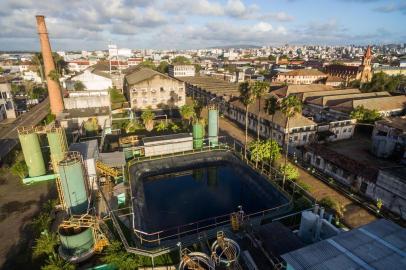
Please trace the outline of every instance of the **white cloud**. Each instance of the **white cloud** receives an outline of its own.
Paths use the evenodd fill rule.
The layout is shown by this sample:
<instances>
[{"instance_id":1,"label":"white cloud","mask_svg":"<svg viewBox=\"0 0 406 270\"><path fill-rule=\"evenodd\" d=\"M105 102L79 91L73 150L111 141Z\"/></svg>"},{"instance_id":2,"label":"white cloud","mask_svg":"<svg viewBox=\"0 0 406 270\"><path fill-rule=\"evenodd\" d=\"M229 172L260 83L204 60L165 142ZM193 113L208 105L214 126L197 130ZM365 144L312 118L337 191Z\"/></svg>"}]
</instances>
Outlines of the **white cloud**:
<instances>
[{"instance_id":1,"label":"white cloud","mask_svg":"<svg viewBox=\"0 0 406 270\"><path fill-rule=\"evenodd\" d=\"M265 22L261 22L253 26L253 30L256 31L264 32L271 31L273 28L271 24Z\"/></svg>"}]
</instances>

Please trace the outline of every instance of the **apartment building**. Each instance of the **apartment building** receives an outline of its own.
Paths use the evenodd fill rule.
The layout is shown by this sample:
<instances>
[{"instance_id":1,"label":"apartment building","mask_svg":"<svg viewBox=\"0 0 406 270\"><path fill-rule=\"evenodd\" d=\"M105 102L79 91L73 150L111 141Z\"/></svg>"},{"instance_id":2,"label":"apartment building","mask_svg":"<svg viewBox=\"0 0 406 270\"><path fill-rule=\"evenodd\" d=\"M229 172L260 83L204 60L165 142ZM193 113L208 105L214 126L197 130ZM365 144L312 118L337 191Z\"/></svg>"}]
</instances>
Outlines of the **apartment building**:
<instances>
[{"instance_id":1,"label":"apartment building","mask_svg":"<svg viewBox=\"0 0 406 270\"><path fill-rule=\"evenodd\" d=\"M193 65L180 65L174 64L176 65L169 65L168 70L168 72L169 76L174 77L188 77L195 76L195 66Z\"/></svg>"},{"instance_id":2,"label":"apartment building","mask_svg":"<svg viewBox=\"0 0 406 270\"><path fill-rule=\"evenodd\" d=\"M292 84L313 84L318 82L323 79L327 78L327 74L315 69L296 69L298 70L294 70L287 72L279 73L276 77L274 81L277 82Z\"/></svg>"},{"instance_id":3,"label":"apartment building","mask_svg":"<svg viewBox=\"0 0 406 270\"><path fill-rule=\"evenodd\" d=\"M132 69L124 78L124 84L123 89L126 96L131 105L131 108L138 110L142 110L150 107L154 109L169 107L179 107L185 104L185 83L181 81L151 69L140 67Z\"/></svg>"}]
</instances>

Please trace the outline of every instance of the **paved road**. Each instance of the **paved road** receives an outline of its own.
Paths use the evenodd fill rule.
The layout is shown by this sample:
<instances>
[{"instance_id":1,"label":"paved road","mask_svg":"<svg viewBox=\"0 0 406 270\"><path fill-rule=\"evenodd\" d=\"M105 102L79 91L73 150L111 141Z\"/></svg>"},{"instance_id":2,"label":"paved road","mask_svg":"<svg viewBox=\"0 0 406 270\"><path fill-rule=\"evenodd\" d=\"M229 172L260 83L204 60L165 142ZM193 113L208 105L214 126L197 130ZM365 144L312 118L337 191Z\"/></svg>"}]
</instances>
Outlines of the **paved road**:
<instances>
[{"instance_id":1,"label":"paved road","mask_svg":"<svg viewBox=\"0 0 406 270\"><path fill-rule=\"evenodd\" d=\"M29 126L36 125L48 114L49 102L48 98L47 98L39 104L34 107L28 112L18 117L13 123L5 124L0 124L0 160L9 153L14 146L18 143L18 139L17 128L21 126Z\"/></svg>"}]
</instances>

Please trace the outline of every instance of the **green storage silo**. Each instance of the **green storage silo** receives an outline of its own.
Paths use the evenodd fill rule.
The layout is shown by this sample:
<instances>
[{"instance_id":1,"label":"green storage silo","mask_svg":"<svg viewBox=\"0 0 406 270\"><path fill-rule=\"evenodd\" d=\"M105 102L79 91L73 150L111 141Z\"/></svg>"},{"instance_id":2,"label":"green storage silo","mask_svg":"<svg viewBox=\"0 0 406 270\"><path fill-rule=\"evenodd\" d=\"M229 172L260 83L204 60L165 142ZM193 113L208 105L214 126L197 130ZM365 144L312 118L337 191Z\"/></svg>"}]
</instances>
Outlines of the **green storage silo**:
<instances>
[{"instance_id":1,"label":"green storage silo","mask_svg":"<svg viewBox=\"0 0 406 270\"><path fill-rule=\"evenodd\" d=\"M19 141L20 141L24 157L26 164L27 164L29 177L34 177L44 175L46 174L46 169L42 152L41 153L41 148L38 135L33 128L22 128L18 130Z\"/></svg>"},{"instance_id":2,"label":"green storage silo","mask_svg":"<svg viewBox=\"0 0 406 270\"><path fill-rule=\"evenodd\" d=\"M55 172L58 172L58 166L59 162L63 160L68 150L68 147L65 133L63 128L61 127L55 127L47 130L47 135L48 143L50 148L52 165Z\"/></svg>"},{"instance_id":3,"label":"green storage silo","mask_svg":"<svg viewBox=\"0 0 406 270\"><path fill-rule=\"evenodd\" d=\"M82 214L86 213L87 208L88 204L88 197L87 192L85 175L82 163L82 159L81 155L77 152L69 152L67 156L59 164L59 173L61 181L61 186L63 195L63 199L68 212L68 213L73 214Z\"/></svg>"},{"instance_id":4,"label":"green storage silo","mask_svg":"<svg viewBox=\"0 0 406 270\"><path fill-rule=\"evenodd\" d=\"M219 130L218 123L218 112L217 108L213 105L210 105L208 109L208 133L210 146L217 146L218 144L218 128Z\"/></svg>"},{"instance_id":5,"label":"green storage silo","mask_svg":"<svg viewBox=\"0 0 406 270\"><path fill-rule=\"evenodd\" d=\"M201 123L194 123L193 126L193 147L194 149L198 149L202 148L203 144L204 130L204 125Z\"/></svg>"},{"instance_id":6,"label":"green storage silo","mask_svg":"<svg viewBox=\"0 0 406 270\"><path fill-rule=\"evenodd\" d=\"M92 228L87 228L83 227L78 229L69 228L65 228L59 227L59 233L61 244L61 248L62 254L67 257L71 257L75 256L79 257L83 255L88 252L93 252L94 242L95 236L94 238L94 233Z\"/></svg>"}]
</instances>

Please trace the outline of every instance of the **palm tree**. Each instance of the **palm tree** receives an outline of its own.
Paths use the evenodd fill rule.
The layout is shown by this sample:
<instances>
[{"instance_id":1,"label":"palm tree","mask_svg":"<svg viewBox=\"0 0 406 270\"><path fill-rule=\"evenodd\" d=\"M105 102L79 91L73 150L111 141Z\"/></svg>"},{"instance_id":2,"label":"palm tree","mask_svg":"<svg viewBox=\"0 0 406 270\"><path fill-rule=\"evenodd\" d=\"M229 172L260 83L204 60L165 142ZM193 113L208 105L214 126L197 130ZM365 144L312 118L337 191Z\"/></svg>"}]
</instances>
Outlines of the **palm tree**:
<instances>
[{"instance_id":1,"label":"palm tree","mask_svg":"<svg viewBox=\"0 0 406 270\"><path fill-rule=\"evenodd\" d=\"M86 90L86 86L82 83L84 82L78 81L76 81L73 86L75 91L82 91Z\"/></svg>"},{"instance_id":2,"label":"palm tree","mask_svg":"<svg viewBox=\"0 0 406 270\"><path fill-rule=\"evenodd\" d=\"M271 122L272 122L270 126L270 138L273 139L273 132L274 120L274 116L276 112L279 108L279 104L278 100L275 96L271 96L266 100L265 109L266 113L269 115L271 115Z\"/></svg>"},{"instance_id":3,"label":"palm tree","mask_svg":"<svg viewBox=\"0 0 406 270\"><path fill-rule=\"evenodd\" d=\"M72 264L64 260L56 254L55 253L49 256L49 257L46 261L46 265L42 267L41 266L41 270L74 270L76 269L75 265Z\"/></svg>"},{"instance_id":4,"label":"palm tree","mask_svg":"<svg viewBox=\"0 0 406 270\"><path fill-rule=\"evenodd\" d=\"M257 100L258 102L258 106L257 125L257 140L259 140L260 126L260 122L261 102L261 97L268 92L269 88L270 87L268 82L262 81L257 81L253 84L252 88L253 94Z\"/></svg>"},{"instance_id":5,"label":"palm tree","mask_svg":"<svg viewBox=\"0 0 406 270\"><path fill-rule=\"evenodd\" d=\"M250 105L254 102L255 98L253 94L252 87L250 83L248 82L244 82L239 85L240 98L239 96L240 101L245 107L245 157L246 155L246 150L248 142L248 110Z\"/></svg>"},{"instance_id":6,"label":"palm tree","mask_svg":"<svg viewBox=\"0 0 406 270\"><path fill-rule=\"evenodd\" d=\"M143 112L141 116L141 118L143 121L145 127L147 131L152 131L154 124L153 120L155 117L155 113L149 108Z\"/></svg>"},{"instance_id":7,"label":"palm tree","mask_svg":"<svg viewBox=\"0 0 406 270\"><path fill-rule=\"evenodd\" d=\"M281 102L280 109L281 111L284 115L286 119L286 124L287 134L284 140L286 144L285 155L285 162L284 166L286 167L287 163L289 142L289 120L293 117L298 113L301 113L302 108L302 104L300 100L295 96L289 96L284 98ZM284 186L286 175L285 171L284 170L283 177L283 186Z\"/></svg>"},{"instance_id":8,"label":"palm tree","mask_svg":"<svg viewBox=\"0 0 406 270\"><path fill-rule=\"evenodd\" d=\"M39 74L40 74L41 80L43 84L45 80L44 75L44 71L42 61L42 55L39 53L35 53L31 60L33 64L37 66Z\"/></svg>"},{"instance_id":9,"label":"palm tree","mask_svg":"<svg viewBox=\"0 0 406 270\"><path fill-rule=\"evenodd\" d=\"M188 125L190 125L191 121L195 118L196 114L193 105L184 105L180 107L180 113L183 119L187 121L188 121Z\"/></svg>"},{"instance_id":10,"label":"palm tree","mask_svg":"<svg viewBox=\"0 0 406 270\"><path fill-rule=\"evenodd\" d=\"M269 115L271 115L270 134L270 138L273 142L274 141L273 136L274 118L274 116L276 112L279 108L279 104L280 106L278 99L274 96L270 96L266 101L265 108L265 112ZM275 159L270 159L269 167L269 171L271 174L272 176L272 164L274 160Z\"/></svg>"},{"instance_id":11,"label":"palm tree","mask_svg":"<svg viewBox=\"0 0 406 270\"><path fill-rule=\"evenodd\" d=\"M58 244L58 238L56 234L54 233L43 232L40 235L35 241L35 245L33 249L33 253L34 257L39 257L43 255L51 255L55 253L55 248Z\"/></svg>"}]
</instances>

